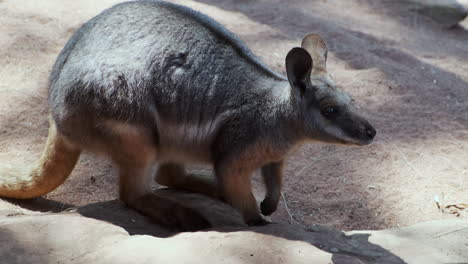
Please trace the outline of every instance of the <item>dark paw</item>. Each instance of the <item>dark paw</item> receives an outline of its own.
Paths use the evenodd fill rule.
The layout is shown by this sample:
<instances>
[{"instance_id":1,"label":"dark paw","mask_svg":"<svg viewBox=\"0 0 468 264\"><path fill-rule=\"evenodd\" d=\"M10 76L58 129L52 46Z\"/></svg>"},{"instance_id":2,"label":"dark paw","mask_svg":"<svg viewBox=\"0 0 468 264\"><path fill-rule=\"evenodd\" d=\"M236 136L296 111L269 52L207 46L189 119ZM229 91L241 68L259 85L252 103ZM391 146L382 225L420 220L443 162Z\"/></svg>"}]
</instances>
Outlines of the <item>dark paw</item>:
<instances>
[{"instance_id":1,"label":"dark paw","mask_svg":"<svg viewBox=\"0 0 468 264\"><path fill-rule=\"evenodd\" d=\"M263 226L271 223L262 218L256 218L258 219L253 219L246 222L247 225L250 226Z\"/></svg>"},{"instance_id":2,"label":"dark paw","mask_svg":"<svg viewBox=\"0 0 468 264\"><path fill-rule=\"evenodd\" d=\"M272 213L276 211L278 203L278 201L274 201L267 198L263 200L260 205L262 215L268 216L272 214Z\"/></svg>"}]
</instances>

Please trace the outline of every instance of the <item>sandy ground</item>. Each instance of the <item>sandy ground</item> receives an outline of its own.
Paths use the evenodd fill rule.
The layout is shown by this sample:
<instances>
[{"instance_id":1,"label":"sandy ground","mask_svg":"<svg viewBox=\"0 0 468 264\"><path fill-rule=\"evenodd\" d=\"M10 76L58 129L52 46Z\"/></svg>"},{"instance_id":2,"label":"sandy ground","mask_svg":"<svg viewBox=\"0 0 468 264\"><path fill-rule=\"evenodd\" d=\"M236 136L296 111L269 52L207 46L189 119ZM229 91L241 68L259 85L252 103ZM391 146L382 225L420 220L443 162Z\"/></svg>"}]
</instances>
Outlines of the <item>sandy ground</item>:
<instances>
[{"instance_id":1,"label":"sandy ground","mask_svg":"<svg viewBox=\"0 0 468 264\"><path fill-rule=\"evenodd\" d=\"M430 220L452 218L456 216L439 212L433 199L437 196L445 204L468 201L468 31L460 27L449 30L441 28L430 20L409 11L397 1L352 0L344 1L329 0L291 1L272 0L252 1L203 0L199 1L176 1L193 7L215 18L246 41L253 51L275 70L284 74L284 58L289 49L299 45L302 36L309 32L319 32L330 47L329 69L340 86L351 94L362 107L378 131L375 143L366 147L348 147L317 144L305 146L289 158L284 183L284 196L294 220L303 225L322 223L341 229L379 229L407 225ZM40 5L35 0L25 0L20 4L12 0L0 0L0 163L29 164L40 154L47 134L47 79L53 62L66 41L80 25L103 9L119 1L111 0L99 1L43 0ZM115 199L117 194L116 175L110 163L91 154L86 154L66 183L37 203L42 210L57 210ZM284 201L271 219L278 222L290 222ZM261 183L257 174L254 178L256 188L261 195Z\"/></svg>"}]
</instances>

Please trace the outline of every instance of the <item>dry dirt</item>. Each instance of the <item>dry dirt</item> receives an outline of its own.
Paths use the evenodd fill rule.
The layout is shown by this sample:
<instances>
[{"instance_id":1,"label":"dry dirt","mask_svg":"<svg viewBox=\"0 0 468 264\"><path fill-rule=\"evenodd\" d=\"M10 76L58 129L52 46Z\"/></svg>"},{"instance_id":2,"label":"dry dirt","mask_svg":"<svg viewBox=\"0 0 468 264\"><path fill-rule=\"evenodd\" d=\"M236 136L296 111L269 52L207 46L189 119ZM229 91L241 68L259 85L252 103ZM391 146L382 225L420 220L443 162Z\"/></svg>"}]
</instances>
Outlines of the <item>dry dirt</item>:
<instances>
[{"instance_id":1,"label":"dry dirt","mask_svg":"<svg viewBox=\"0 0 468 264\"><path fill-rule=\"evenodd\" d=\"M176 1L193 7L215 18L246 41L253 51L275 70L284 74L284 58L289 49L299 45L302 36L309 32L319 32L330 46L329 69L338 84L355 98L379 132L373 145L362 147L350 147L316 144L306 145L289 158L284 181L284 196L294 221L304 225L323 223L342 230L361 229L379 229L407 225L430 220L454 218L455 216L439 212L433 200L437 195L442 203L468 202L468 31L461 27L448 30L441 28L430 20L409 11L396 1L350 0L346 1L318 0L303 1L259 0L202 0L198 1ZM0 0L0 141L0 163L29 164L40 154L47 135L47 78L54 60L66 41L81 24L105 8L119 1L66 0L22 1ZM87 153L66 183L42 199L32 201L34 206L43 210L57 210L115 199L117 193L115 172L109 162ZM271 219L285 223L290 221L284 201ZM254 179L256 188L261 195L261 183L257 175Z\"/></svg>"}]
</instances>

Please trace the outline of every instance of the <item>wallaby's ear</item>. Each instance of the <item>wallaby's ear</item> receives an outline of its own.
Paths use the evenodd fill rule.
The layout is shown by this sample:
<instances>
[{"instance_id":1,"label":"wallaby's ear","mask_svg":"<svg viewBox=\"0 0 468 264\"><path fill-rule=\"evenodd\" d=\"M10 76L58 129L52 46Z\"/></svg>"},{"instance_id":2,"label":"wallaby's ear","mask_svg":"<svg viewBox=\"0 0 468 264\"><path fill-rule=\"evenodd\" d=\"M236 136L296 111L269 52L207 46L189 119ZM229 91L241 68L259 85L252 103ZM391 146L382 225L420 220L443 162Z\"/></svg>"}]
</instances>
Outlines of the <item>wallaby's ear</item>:
<instances>
[{"instance_id":1,"label":"wallaby's ear","mask_svg":"<svg viewBox=\"0 0 468 264\"><path fill-rule=\"evenodd\" d=\"M312 58L308 52L302 48L296 47L289 52L286 57L286 66L287 76L290 84L293 89L299 89L301 95L305 94L307 82L310 82L310 77L313 65L313 61Z\"/></svg>"},{"instance_id":2,"label":"wallaby's ear","mask_svg":"<svg viewBox=\"0 0 468 264\"><path fill-rule=\"evenodd\" d=\"M327 68L326 66L328 51L327 47L323 39L319 35L314 33L310 33L303 38L301 46L310 54L313 60L314 64L312 71L312 75L321 75L327 73Z\"/></svg>"}]
</instances>

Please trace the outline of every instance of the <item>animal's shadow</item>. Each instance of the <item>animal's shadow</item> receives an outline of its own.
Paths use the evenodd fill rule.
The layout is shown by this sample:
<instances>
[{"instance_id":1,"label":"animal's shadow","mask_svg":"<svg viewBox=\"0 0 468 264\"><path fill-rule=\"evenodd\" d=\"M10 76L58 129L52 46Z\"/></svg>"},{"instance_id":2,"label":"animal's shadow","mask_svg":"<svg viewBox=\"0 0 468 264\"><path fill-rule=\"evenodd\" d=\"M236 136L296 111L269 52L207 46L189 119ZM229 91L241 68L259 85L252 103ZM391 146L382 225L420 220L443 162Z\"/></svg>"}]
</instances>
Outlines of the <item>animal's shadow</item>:
<instances>
[{"instance_id":1,"label":"animal's shadow","mask_svg":"<svg viewBox=\"0 0 468 264\"><path fill-rule=\"evenodd\" d=\"M249 231L278 237L295 241L304 241L324 251L331 253L333 263L405 263L401 258L378 245L369 242L369 234L359 234L347 235L343 232L323 225L315 225L304 227L292 224L274 223L263 226L248 227L243 222L239 213L222 201L201 194L175 189L158 189L154 193L161 197L166 197L172 201L176 201L188 208L196 211L212 225L210 229L197 230L201 232L208 231L228 232ZM57 212L61 210L70 211L75 211L84 216L108 222L123 228L131 235L150 235L163 238L172 236L184 231L171 228L167 228L127 207L121 202L117 200L93 203L82 207L74 208L68 205L42 198L24 201L13 200L16 204L29 209ZM191 219L177 219L181 214L165 214L160 216L177 221L191 222Z\"/></svg>"}]
</instances>

